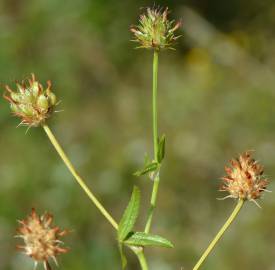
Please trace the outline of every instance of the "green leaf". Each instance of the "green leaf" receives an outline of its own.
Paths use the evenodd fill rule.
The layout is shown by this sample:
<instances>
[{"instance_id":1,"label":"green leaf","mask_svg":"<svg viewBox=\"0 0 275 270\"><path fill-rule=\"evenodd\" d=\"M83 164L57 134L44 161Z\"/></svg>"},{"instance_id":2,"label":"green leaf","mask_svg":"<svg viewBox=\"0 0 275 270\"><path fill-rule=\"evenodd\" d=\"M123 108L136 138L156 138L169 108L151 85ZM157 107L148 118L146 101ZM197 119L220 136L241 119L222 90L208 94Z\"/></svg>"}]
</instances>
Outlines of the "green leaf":
<instances>
[{"instance_id":1,"label":"green leaf","mask_svg":"<svg viewBox=\"0 0 275 270\"><path fill-rule=\"evenodd\" d=\"M154 162L152 162L144 167L143 169L138 171L133 174L136 176L140 176L156 170L159 166L158 162L152 161Z\"/></svg>"},{"instance_id":2,"label":"green leaf","mask_svg":"<svg viewBox=\"0 0 275 270\"><path fill-rule=\"evenodd\" d=\"M120 242L123 241L132 230L138 216L139 211L140 199L140 191L138 187L134 186L131 198L119 224L118 231L118 239Z\"/></svg>"},{"instance_id":3,"label":"green leaf","mask_svg":"<svg viewBox=\"0 0 275 270\"><path fill-rule=\"evenodd\" d=\"M120 245L118 245L121 258L122 268L124 270L126 268L127 264L127 260L123 250L123 247L121 243L118 244Z\"/></svg>"},{"instance_id":4,"label":"green leaf","mask_svg":"<svg viewBox=\"0 0 275 270\"><path fill-rule=\"evenodd\" d=\"M158 145L158 149L157 158L159 163L161 163L164 158L165 154L165 147L166 139L165 135L162 135L162 136L159 141Z\"/></svg>"},{"instance_id":5,"label":"green leaf","mask_svg":"<svg viewBox=\"0 0 275 270\"><path fill-rule=\"evenodd\" d=\"M133 234L129 235L129 237L123 242L126 244L132 246L155 246L168 248L172 248L174 247L172 243L168 240L162 237L157 235L147 234L143 232L134 232Z\"/></svg>"}]
</instances>

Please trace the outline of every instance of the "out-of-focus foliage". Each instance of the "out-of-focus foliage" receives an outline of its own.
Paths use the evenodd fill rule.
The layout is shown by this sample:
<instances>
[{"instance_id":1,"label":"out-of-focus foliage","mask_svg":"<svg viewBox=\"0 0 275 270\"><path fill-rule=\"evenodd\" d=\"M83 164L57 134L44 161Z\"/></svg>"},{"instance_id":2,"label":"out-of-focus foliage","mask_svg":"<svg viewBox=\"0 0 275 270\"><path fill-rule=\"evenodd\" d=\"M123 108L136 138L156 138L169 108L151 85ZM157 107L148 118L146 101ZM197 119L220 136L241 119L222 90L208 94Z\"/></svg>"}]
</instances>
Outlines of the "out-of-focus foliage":
<instances>
[{"instance_id":1,"label":"out-of-focus foliage","mask_svg":"<svg viewBox=\"0 0 275 270\"><path fill-rule=\"evenodd\" d=\"M183 37L178 40L177 51L167 51L160 54L159 105L160 134L165 133L167 138L165 159L163 164L158 206L154 219L152 233L165 236L175 244L174 250L147 249L151 270L190 269L234 206L234 201L216 201L224 194L218 194L219 178L224 174L223 167L231 157L250 149L256 150L255 156L265 165L265 172L271 180L275 175L275 34L275 5L273 0L239 0L229 1L207 0L189 0L185 1L161 1L157 3L167 5L173 12L170 16L183 19L182 33ZM146 177L136 178L132 173L142 167L145 151L152 155L151 126L151 65L152 55L150 51L132 49L136 46L129 41L132 37L129 31L130 25L136 23L142 6L151 6L155 1L119 1L81 0L77 1L1 0L0 5L0 80L2 84L12 84L16 79L21 80L34 71L42 82L51 79L53 83L53 90L62 100L60 110L49 123L76 166L100 199L118 220L126 206L133 184L140 185L142 192L141 212L145 215L152 183ZM40 214L46 209L55 214L55 220L59 225L73 230L66 243L72 250L60 259L61 268L69 270L84 269L119 269L120 261L114 231L80 190L48 141L41 128L33 128L25 136L25 128L15 128L19 119L12 118L7 103L1 100L0 124L1 128L0 147L0 269L7 270L19 269L24 270L32 269L31 260L16 252L14 239L16 220L24 217L34 206ZM247 204L238 218L202 269L251 269L274 269L275 243L275 199L272 193L266 195L261 202L262 210L257 209L254 204ZM136 258L130 254L129 269L139 269ZM143 228L144 220L140 218L136 227ZM269 189L273 190L275 185L271 182Z\"/></svg>"}]
</instances>

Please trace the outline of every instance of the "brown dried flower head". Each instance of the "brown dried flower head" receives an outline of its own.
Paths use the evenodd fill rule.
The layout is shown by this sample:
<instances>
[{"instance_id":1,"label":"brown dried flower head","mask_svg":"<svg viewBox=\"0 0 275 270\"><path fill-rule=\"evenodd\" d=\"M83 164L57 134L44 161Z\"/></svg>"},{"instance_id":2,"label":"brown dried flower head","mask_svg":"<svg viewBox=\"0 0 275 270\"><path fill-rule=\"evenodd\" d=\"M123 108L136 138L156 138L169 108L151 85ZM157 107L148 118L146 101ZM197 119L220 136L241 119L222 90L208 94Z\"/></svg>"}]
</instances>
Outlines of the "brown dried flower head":
<instances>
[{"instance_id":1,"label":"brown dried flower head","mask_svg":"<svg viewBox=\"0 0 275 270\"><path fill-rule=\"evenodd\" d=\"M130 28L131 32L133 32L135 37L133 41L137 42L141 44L138 48L151 48L155 50L158 50L167 48L171 49L174 42L180 36L175 36L175 32L180 26L182 22L176 22L168 20L168 8L163 9L161 8L147 8L146 13L141 15L139 20L139 24Z\"/></svg>"},{"instance_id":2,"label":"brown dried flower head","mask_svg":"<svg viewBox=\"0 0 275 270\"><path fill-rule=\"evenodd\" d=\"M34 126L38 126L42 124L50 117L54 110L55 105L57 105L57 100L55 94L51 90L51 83L49 80L47 83L47 88L44 90L42 85L35 79L35 75L31 73L31 78L22 82L21 84L17 82L17 92L12 91L10 87L8 86L5 87L7 91L4 95L4 98L9 101L13 114L21 118L22 120L20 125L25 125L30 127Z\"/></svg>"},{"instance_id":3,"label":"brown dried flower head","mask_svg":"<svg viewBox=\"0 0 275 270\"><path fill-rule=\"evenodd\" d=\"M239 156L237 159L233 159L230 161L231 167L224 167L227 175L222 178L223 184L221 187L221 191L227 191L231 194L224 198L229 198L229 197L237 199L248 200L255 202L257 204L255 200L261 197L262 191L267 191L266 188L268 184L268 180L263 176L263 166L261 165L251 157L251 151L247 151Z\"/></svg>"},{"instance_id":4,"label":"brown dried flower head","mask_svg":"<svg viewBox=\"0 0 275 270\"><path fill-rule=\"evenodd\" d=\"M69 232L66 230L62 230L56 226L52 227L51 224L54 217L50 214L46 214L40 217L33 208L31 213L25 220L19 221L20 225L18 229L19 235L16 235L24 240L24 246L16 246L20 249L23 250L25 254L31 257L35 262L35 268L39 262L43 262L45 270L51 269L49 263L49 259L53 259L56 264L57 264L56 256L62 253L65 253L69 250L60 246L64 243L58 239Z\"/></svg>"}]
</instances>

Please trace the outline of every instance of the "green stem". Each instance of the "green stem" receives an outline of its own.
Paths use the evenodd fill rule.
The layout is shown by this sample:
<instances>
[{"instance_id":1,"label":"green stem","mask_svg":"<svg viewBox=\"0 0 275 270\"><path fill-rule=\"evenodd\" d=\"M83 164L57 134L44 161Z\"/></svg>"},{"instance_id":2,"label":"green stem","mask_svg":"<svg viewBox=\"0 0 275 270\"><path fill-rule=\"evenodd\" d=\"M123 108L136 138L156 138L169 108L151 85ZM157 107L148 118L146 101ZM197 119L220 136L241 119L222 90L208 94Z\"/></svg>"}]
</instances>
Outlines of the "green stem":
<instances>
[{"instance_id":1,"label":"green stem","mask_svg":"<svg viewBox=\"0 0 275 270\"><path fill-rule=\"evenodd\" d=\"M118 224L98 200L92 192L85 183L83 179L81 177L76 171L74 167L61 147L51 130L47 125L43 125L43 129L44 129L49 139L58 153L61 158L75 179L87 195L102 214L110 223L117 231L118 228Z\"/></svg>"},{"instance_id":2,"label":"green stem","mask_svg":"<svg viewBox=\"0 0 275 270\"><path fill-rule=\"evenodd\" d=\"M240 199L237 204L232 213L220 230L212 241L207 248L199 260L194 267L193 270L196 270L200 268L200 267L213 249L221 238L225 232L234 220L240 211L245 201Z\"/></svg>"},{"instance_id":3,"label":"green stem","mask_svg":"<svg viewBox=\"0 0 275 270\"><path fill-rule=\"evenodd\" d=\"M146 259L144 255L143 249L139 249L141 250L134 251L136 255L137 256L142 270L149 270Z\"/></svg>"},{"instance_id":4,"label":"green stem","mask_svg":"<svg viewBox=\"0 0 275 270\"><path fill-rule=\"evenodd\" d=\"M59 155L75 179L87 195L102 214L117 231L118 229L118 224L98 200L92 192L85 183L83 179L81 177L77 172L65 153L57 140L51 130L47 125L43 125L43 129L44 129L49 139L53 145ZM148 268L143 249L137 249L133 247L132 246L132 251L136 254L140 263L142 270L148 270Z\"/></svg>"},{"instance_id":5,"label":"green stem","mask_svg":"<svg viewBox=\"0 0 275 270\"><path fill-rule=\"evenodd\" d=\"M154 159L157 160L158 150L158 130L157 111L157 91L158 73L158 52L156 51L154 51L153 66L153 73L152 98L153 117L153 134L154 152Z\"/></svg>"},{"instance_id":6,"label":"green stem","mask_svg":"<svg viewBox=\"0 0 275 270\"><path fill-rule=\"evenodd\" d=\"M154 50L153 65L153 74L152 95L152 104L153 112L152 110L153 118L153 133L154 153L154 160L157 161L158 151L158 131L157 110L157 92L158 70L158 51ZM156 176L154 180L153 188L151 196L150 205L151 203L150 207L146 224L145 229L145 233L149 233L152 221L154 209L155 209L159 184L159 176Z\"/></svg>"}]
</instances>

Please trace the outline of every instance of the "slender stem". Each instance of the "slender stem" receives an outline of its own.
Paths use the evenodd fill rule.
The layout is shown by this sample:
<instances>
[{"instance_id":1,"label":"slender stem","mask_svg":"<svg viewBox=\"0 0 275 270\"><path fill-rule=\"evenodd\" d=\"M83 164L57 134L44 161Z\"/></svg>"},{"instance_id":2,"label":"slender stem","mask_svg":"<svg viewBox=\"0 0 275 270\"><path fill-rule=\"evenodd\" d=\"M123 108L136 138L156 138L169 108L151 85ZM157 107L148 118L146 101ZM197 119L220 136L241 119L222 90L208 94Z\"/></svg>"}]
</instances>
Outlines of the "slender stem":
<instances>
[{"instance_id":1,"label":"slender stem","mask_svg":"<svg viewBox=\"0 0 275 270\"><path fill-rule=\"evenodd\" d=\"M47 125L43 125L43 129L44 129L48 137L58 153L61 158L75 179L87 195L95 205L97 208L102 214L117 231L118 228L118 224L103 206L88 187L85 183L83 179L81 177L76 171L74 167L61 147L51 130Z\"/></svg>"},{"instance_id":2,"label":"slender stem","mask_svg":"<svg viewBox=\"0 0 275 270\"><path fill-rule=\"evenodd\" d=\"M81 187L104 217L106 218L115 229L116 231L118 228L118 224L99 201L85 183L83 179L81 177L76 171L74 167L69 159L61 147L48 125L43 125L43 129L44 129L46 133L54 147L57 152L69 170L74 177L77 182ZM138 251L135 247L131 247L132 250L137 256L142 270L148 270L148 268L143 249L138 249ZM48 263L46 267L50 267Z\"/></svg>"},{"instance_id":3,"label":"slender stem","mask_svg":"<svg viewBox=\"0 0 275 270\"><path fill-rule=\"evenodd\" d=\"M92 192L85 183L83 179L81 177L76 171L74 167L61 147L51 130L47 125L43 125L43 129L44 129L48 137L58 153L61 158L75 179L87 195L95 205L97 208L102 214L117 231L118 229L118 224L98 200ZM148 270L148 268L146 260L143 249L136 249L135 247L131 247L132 251L136 254L140 263L142 270ZM49 265L46 266L49 267Z\"/></svg>"},{"instance_id":4,"label":"slender stem","mask_svg":"<svg viewBox=\"0 0 275 270\"><path fill-rule=\"evenodd\" d=\"M153 76L152 95L152 99L153 117L153 133L154 151L154 159L157 160L158 150L158 129L157 110L157 91L158 73L158 52L156 51L154 51L153 62Z\"/></svg>"},{"instance_id":5,"label":"slender stem","mask_svg":"<svg viewBox=\"0 0 275 270\"><path fill-rule=\"evenodd\" d=\"M217 243L221 238L225 232L234 220L240 211L245 201L240 199L237 204L232 213L220 230L212 241L207 248L199 260L194 267L193 270L198 270L204 261L208 256L213 249Z\"/></svg>"},{"instance_id":6,"label":"slender stem","mask_svg":"<svg viewBox=\"0 0 275 270\"><path fill-rule=\"evenodd\" d=\"M158 149L158 132L157 111L157 92L158 70L158 51L154 51L153 62L153 74L152 95L152 104L153 112L152 110L153 118L153 133L154 153L154 160L157 161ZM149 209L147 221L145 227L145 233L149 233L152 221L154 209L155 209L159 184L159 176L156 176L154 180L153 188L151 196L150 204L150 209Z\"/></svg>"},{"instance_id":7,"label":"slender stem","mask_svg":"<svg viewBox=\"0 0 275 270\"><path fill-rule=\"evenodd\" d=\"M149 233L152 221L153 215L154 210L156 206L157 195L159 186L159 177L157 177L154 179L154 183L152 192L151 196L150 207L148 212L148 216L145 228L145 233Z\"/></svg>"},{"instance_id":8,"label":"slender stem","mask_svg":"<svg viewBox=\"0 0 275 270\"><path fill-rule=\"evenodd\" d=\"M134 251L136 255L137 256L142 270L149 270L147 263L146 258L144 255L143 249L136 251Z\"/></svg>"}]
</instances>

